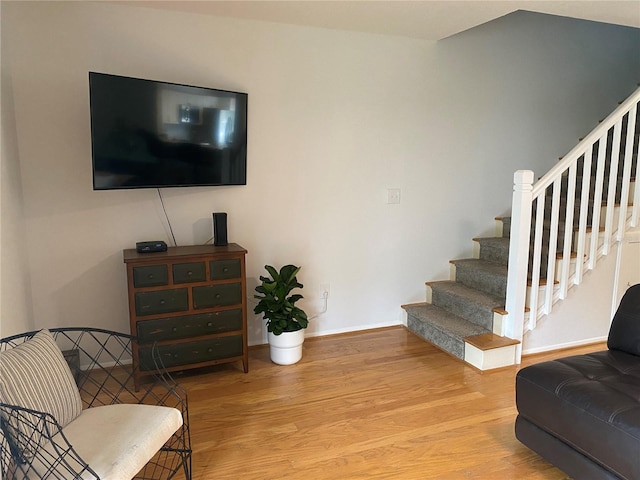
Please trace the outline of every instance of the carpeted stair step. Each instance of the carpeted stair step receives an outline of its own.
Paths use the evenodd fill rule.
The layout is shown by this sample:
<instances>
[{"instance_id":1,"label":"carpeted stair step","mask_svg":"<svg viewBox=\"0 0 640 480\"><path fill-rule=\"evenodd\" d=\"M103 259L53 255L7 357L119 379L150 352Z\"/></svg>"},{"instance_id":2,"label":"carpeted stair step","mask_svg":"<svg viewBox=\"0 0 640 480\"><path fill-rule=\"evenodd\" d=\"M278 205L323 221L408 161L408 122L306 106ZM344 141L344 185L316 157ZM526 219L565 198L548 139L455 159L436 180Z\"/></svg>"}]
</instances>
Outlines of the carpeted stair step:
<instances>
[{"instance_id":1,"label":"carpeted stair step","mask_svg":"<svg viewBox=\"0 0 640 480\"><path fill-rule=\"evenodd\" d=\"M464 338L490 333L489 330L470 322L439 307L430 304L404 305L407 316L407 325L408 329L427 341L463 360L465 351Z\"/></svg>"},{"instance_id":2,"label":"carpeted stair step","mask_svg":"<svg viewBox=\"0 0 640 480\"><path fill-rule=\"evenodd\" d=\"M509 247L510 238L506 237L490 237L488 238L477 238L473 240L481 244L480 251L480 259L507 266L508 265ZM543 232L543 240L541 246L540 256L541 262L541 274L544 278L547 273L547 266L549 251L549 232L546 228ZM562 228L560 228L556 245L555 258L562 258L564 242L564 233ZM529 248L529 268L531 271L532 263L532 257L534 249L533 238L534 231L532 230ZM576 252L572 250L570 253L572 257L575 257ZM572 247L576 247L575 241L572 237Z\"/></svg>"},{"instance_id":3,"label":"carpeted stair step","mask_svg":"<svg viewBox=\"0 0 640 480\"><path fill-rule=\"evenodd\" d=\"M478 238L474 238L473 241L477 242L479 246L479 258L486 261L499 264L506 265L508 264L509 252L509 245L510 239L507 237L482 237Z\"/></svg>"},{"instance_id":4,"label":"carpeted stair step","mask_svg":"<svg viewBox=\"0 0 640 480\"><path fill-rule=\"evenodd\" d=\"M505 238L510 238L511 222L511 216L509 215L501 216L493 218L500 225L498 234Z\"/></svg>"},{"instance_id":5,"label":"carpeted stair step","mask_svg":"<svg viewBox=\"0 0 640 480\"><path fill-rule=\"evenodd\" d=\"M507 270L507 266L478 259L462 259L449 261L455 268L455 280L469 287L480 290L494 296L501 298L506 298Z\"/></svg>"},{"instance_id":6,"label":"carpeted stair step","mask_svg":"<svg viewBox=\"0 0 640 480\"><path fill-rule=\"evenodd\" d=\"M481 291L469 287L461 283L452 281L441 281L439 282L427 282L426 284L431 290L431 304L441 308L453 314L490 331L493 329L493 312L494 308L503 307L505 303L505 299L491 295Z\"/></svg>"}]
</instances>

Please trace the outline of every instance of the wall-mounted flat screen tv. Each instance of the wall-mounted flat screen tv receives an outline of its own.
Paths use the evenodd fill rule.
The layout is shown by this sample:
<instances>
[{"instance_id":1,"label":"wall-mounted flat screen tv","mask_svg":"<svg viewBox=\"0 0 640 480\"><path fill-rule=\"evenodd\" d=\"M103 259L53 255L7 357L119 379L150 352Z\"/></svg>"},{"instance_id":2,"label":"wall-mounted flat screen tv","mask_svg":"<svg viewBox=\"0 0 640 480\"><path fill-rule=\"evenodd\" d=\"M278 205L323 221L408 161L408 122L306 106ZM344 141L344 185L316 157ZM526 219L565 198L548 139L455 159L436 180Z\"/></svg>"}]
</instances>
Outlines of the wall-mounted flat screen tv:
<instances>
[{"instance_id":1,"label":"wall-mounted flat screen tv","mask_svg":"<svg viewBox=\"0 0 640 480\"><path fill-rule=\"evenodd\" d=\"M247 111L248 95L243 93L91 72L89 76L93 178L93 190L228 185L245 185L247 157Z\"/></svg>"}]
</instances>

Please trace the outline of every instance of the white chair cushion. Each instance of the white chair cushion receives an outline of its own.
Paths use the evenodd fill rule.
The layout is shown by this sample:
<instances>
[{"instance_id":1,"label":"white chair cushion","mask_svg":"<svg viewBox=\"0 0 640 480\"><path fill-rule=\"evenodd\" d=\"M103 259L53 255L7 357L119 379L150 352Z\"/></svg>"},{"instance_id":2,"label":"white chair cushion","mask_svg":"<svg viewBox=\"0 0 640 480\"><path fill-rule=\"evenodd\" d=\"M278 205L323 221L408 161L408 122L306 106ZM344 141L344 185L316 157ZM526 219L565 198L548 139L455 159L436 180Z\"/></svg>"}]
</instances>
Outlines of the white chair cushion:
<instances>
[{"instance_id":1,"label":"white chair cushion","mask_svg":"<svg viewBox=\"0 0 640 480\"><path fill-rule=\"evenodd\" d=\"M94 407L84 410L81 415L63 429L63 433L79 455L98 475L101 480L128 480L135 476L183 423L181 412L176 408L135 404L118 404L113 405ZM95 478L87 473L79 478ZM52 448L50 443L45 447L46 451Z\"/></svg>"}]
</instances>

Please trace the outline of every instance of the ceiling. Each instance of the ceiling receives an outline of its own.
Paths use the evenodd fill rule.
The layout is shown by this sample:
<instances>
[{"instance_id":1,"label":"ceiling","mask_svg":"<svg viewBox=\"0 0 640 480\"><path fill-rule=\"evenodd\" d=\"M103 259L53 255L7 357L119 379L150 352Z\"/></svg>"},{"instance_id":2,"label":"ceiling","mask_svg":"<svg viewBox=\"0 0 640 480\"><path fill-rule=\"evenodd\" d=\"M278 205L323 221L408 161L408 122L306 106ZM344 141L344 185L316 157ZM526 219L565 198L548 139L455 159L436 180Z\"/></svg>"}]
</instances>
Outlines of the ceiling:
<instances>
[{"instance_id":1,"label":"ceiling","mask_svg":"<svg viewBox=\"0 0 640 480\"><path fill-rule=\"evenodd\" d=\"M460 32L517 10L525 10L640 28L640 0L558 1L530 0L526 1L470 0L279 0L175 1L139 0L135 1L119 1L118 3L201 14L267 21L281 23L381 34L395 35L428 40L438 40Z\"/></svg>"}]
</instances>

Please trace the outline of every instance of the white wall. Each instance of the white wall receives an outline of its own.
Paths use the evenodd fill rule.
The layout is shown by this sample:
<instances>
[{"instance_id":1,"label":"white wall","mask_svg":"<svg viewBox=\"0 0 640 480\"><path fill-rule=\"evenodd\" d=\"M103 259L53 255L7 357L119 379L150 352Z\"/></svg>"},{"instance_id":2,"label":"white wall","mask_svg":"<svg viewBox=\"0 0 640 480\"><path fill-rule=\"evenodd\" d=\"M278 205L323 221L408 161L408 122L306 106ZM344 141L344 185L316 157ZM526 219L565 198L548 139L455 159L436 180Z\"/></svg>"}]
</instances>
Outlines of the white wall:
<instances>
[{"instance_id":1,"label":"white wall","mask_svg":"<svg viewBox=\"0 0 640 480\"><path fill-rule=\"evenodd\" d=\"M640 282L640 229L636 228L629 231L623 240L613 245L608 255L600 258L596 269L586 272L580 287L570 289L566 299L556 304L552 313L540 320L536 329L525 334L523 341L523 354L530 354L584 344L605 341L608 336L610 325L621 299L627 288Z\"/></svg>"},{"instance_id":2,"label":"white wall","mask_svg":"<svg viewBox=\"0 0 640 480\"><path fill-rule=\"evenodd\" d=\"M34 329L29 277L27 270L28 263L25 245L26 237L22 204L22 193L12 83L11 66L7 56L9 42L3 27L0 53L1 67L1 139L1 158L0 191L1 195L0 228L0 336L3 337Z\"/></svg>"},{"instance_id":3,"label":"white wall","mask_svg":"<svg viewBox=\"0 0 640 480\"><path fill-rule=\"evenodd\" d=\"M91 325L128 330L126 287L122 251L142 239L169 239L155 190L93 192L91 186L87 71L96 71L249 92L249 136L248 183L245 187L165 189L162 194L179 244L202 243L211 236L211 211L228 212L230 240L247 247L250 290L255 284L264 264L301 264L308 314L320 309L320 284L331 283L328 311L310 326L309 334L324 334L400 323L400 304L424 299L424 281L447 277L449 259L471 255L472 237L493 230L493 217L509 209L512 172L523 167L543 171L619 99L631 91L640 66L628 61L639 42L633 30L537 15L515 14L471 32L437 43L400 38L168 12L136 7L78 2L20 3L3 6L2 27L12 39L10 57L28 248L28 268L33 294L33 313L37 326ZM261 343L265 337L261 320L250 315L250 343ZM386 205L386 188L402 188L402 204ZM543 28L545 38L531 37L536 28ZM563 73L567 67L580 67L576 73Z\"/></svg>"},{"instance_id":4,"label":"white wall","mask_svg":"<svg viewBox=\"0 0 640 480\"><path fill-rule=\"evenodd\" d=\"M600 259L596 269L586 273L580 286L570 289L566 299L555 304L552 313L539 320L536 329L524 334L522 354L530 354L602 341L606 340L612 318L612 303L617 294L615 284L616 266L619 244L615 244L608 255Z\"/></svg>"}]
</instances>

